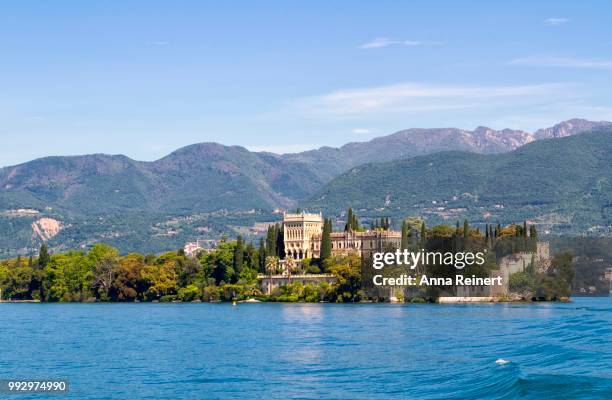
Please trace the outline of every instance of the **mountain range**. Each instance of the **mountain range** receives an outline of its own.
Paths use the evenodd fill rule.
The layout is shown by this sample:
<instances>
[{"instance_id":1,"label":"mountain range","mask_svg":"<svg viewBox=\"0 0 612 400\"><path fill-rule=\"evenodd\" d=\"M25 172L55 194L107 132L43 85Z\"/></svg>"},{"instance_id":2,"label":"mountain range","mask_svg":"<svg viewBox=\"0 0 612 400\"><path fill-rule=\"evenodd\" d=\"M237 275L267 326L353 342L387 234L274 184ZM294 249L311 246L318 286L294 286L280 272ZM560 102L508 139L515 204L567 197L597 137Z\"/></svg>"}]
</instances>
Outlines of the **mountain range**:
<instances>
[{"instance_id":1,"label":"mountain range","mask_svg":"<svg viewBox=\"0 0 612 400\"><path fill-rule=\"evenodd\" d=\"M518 222L528 220L556 233L583 232L612 234L612 129L590 132L575 136L536 141L504 154L478 154L458 151L444 152L398 160L365 164L353 168L335 178L302 206L332 215L346 206L347 198L358 213L372 217L387 216L398 219L407 215L425 215L429 223L450 223L467 218L475 224Z\"/></svg>"},{"instance_id":2,"label":"mountain range","mask_svg":"<svg viewBox=\"0 0 612 400\"><path fill-rule=\"evenodd\" d=\"M576 135L584 132L612 127L612 122L572 119L532 133L512 129L495 130L481 126L472 131L454 128L424 129L409 129L365 142L349 143L339 148L325 147L300 153L282 155L266 152L252 152L240 146L226 146L215 143L201 143L182 148L157 161L149 162L136 161L125 156L100 154L64 157L48 157L0 169L0 251L11 252L41 238L33 224L44 217L57 221L53 235L41 236L67 246L86 244L85 237L100 238L123 238L129 248L133 248L133 234L139 237L138 243L144 243L157 224L175 218L193 215L222 213L224 217L209 225L218 225L218 231L210 231L211 235L223 231L225 221L229 221L227 213L237 215L254 209L264 215L275 209L288 209L305 202L344 172L362 164L390 161L448 151L461 151L488 155L510 152L534 141ZM170 235L168 241L177 242L197 233L185 230L182 234ZM127 227L121 225L131 220Z\"/></svg>"}]
</instances>

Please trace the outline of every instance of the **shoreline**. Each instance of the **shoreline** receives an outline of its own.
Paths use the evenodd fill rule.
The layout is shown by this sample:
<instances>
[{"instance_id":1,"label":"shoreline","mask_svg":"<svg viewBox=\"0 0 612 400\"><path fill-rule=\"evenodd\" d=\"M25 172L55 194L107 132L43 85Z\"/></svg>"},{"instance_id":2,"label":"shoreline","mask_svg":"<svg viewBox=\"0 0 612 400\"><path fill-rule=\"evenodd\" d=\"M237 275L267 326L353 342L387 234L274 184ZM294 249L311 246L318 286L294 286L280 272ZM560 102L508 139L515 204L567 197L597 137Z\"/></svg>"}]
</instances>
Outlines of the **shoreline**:
<instances>
[{"instance_id":1,"label":"shoreline","mask_svg":"<svg viewBox=\"0 0 612 400\"><path fill-rule=\"evenodd\" d=\"M130 301L123 302L101 301L84 301L62 302L42 302L39 300L1 300L0 303L13 304L231 304L235 305L244 304L356 304L388 304L393 305L436 304L440 305L451 304L474 304L497 303L522 303L526 304L549 303L563 303L572 301L572 297L552 300L501 299L492 297L453 297L446 296L437 298L433 301L422 301L417 302L388 300L382 301L333 302L323 301L314 302L298 301L293 302L289 301L271 301L261 300L254 298L235 301L180 301L176 300L170 301ZM608 296L587 296L590 297L610 297Z\"/></svg>"}]
</instances>

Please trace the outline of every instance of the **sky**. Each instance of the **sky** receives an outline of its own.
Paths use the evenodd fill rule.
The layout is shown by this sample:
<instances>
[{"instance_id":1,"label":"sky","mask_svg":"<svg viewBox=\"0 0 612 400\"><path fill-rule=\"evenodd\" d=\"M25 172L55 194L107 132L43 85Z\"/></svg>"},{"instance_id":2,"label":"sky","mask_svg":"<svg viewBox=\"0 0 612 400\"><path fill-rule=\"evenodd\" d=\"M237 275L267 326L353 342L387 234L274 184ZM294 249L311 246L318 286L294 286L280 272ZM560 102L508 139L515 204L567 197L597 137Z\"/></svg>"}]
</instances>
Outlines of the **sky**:
<instances>
[{"instance_id":1,"label":"sky","mask_svg":"<svg viewBox=\"0 0 612 400\"><path fill-rule=\"evenodd\" d=\"M0 2L0 166L13 165L43 156L98 153L123 154L138 160L155 160L183 146L200 142L214 142L282 153L367 140L411 127L510 128L531 131L575 117L612 121L612 2L592 1L487 2L468 1L395 1L221 2L189 1L27 1Z\"/></svg>"}]
</instances>

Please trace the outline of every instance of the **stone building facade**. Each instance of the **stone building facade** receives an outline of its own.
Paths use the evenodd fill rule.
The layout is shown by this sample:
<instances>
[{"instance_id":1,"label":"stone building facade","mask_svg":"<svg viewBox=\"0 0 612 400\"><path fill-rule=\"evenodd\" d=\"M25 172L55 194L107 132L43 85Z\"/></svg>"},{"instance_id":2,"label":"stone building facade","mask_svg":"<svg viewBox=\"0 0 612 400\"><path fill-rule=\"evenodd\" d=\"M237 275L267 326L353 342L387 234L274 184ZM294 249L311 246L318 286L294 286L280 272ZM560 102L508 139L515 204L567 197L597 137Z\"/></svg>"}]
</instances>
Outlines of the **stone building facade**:
<instances>
[{"instance_id":1,"label":"stone building facade","mask_svg":"<svg viewBox=\"0 0 612 400\"><path fill-rule=\"evenodd\" d=\"M313 237L320 237L323 229L323 218L321 213L303 213L284 213L283 218L284 244L286 256L298 260L308 258L316 257L313 252L314 246L314 242Z\"/></svg>"},{"instance_id":2,"label":"stone building facade","mask_svg":"<svg viewBox=\"0 0 612 400\"><path fill-rule=\"evenodd\" d=\"M323 223L323 219L321 214L302 213L296 214L285 213L283 219L285 252L287 256L297 260L305 258L316 258L320 257ZM381 252L393 248L399 248L401 243L401 232L397 231L367 230L369 231L353 231L331 232L332 255L345 255L351 253L356 253L363 257L371 257L374 252Z\"/></svg>"}]
</instances>

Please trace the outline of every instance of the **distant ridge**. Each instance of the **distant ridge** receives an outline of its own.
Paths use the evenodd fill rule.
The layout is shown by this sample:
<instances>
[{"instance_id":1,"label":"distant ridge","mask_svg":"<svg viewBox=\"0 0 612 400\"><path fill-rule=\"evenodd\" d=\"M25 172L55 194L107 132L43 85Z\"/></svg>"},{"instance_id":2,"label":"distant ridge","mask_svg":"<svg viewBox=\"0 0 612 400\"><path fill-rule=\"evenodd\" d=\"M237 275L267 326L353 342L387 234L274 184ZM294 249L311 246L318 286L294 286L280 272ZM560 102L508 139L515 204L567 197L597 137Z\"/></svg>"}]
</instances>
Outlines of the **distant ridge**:
<instances>
[{"instance_id":1,"label":"distant ridge","mask_svg":"<svg viewBox=\"0 0 612 400\"><path fill-rule=\"evenodd\" d=\"M387 161L434 153L433 152L458 150L484 154L491 154L509 152L536 140L569 136L596 129L612 127L612 122L604 121L590 121L582 119L572 119L532 133L526 131L509 129L497 130L481 126L472 131L455 128L436 128L428 129L414 128L400 131L390 135L376 138L366 142L351 142L339 148L326 147L300 153L283 155L284 158L303 162L312 165L319 165L324 166L325 179L347 169L368 162Z\"/></svg>"},{"instance_id":2,"label":"distant ridge","mask_svg":"<svg viewBox=\"0 0 612 400\"><path fill-rule=\"evenodd\" d=\"M498 131L485 127L479 127L472 131L453 128L409 129L365 142L351 142L339 148L326 147L300 153L280 155L266 152L252 152L240 146L227 146L215 143L200 143L184 147L154 162L135 161L125 156L100 154L64 157L46 157L15 166L0 169L0 209L53 207L74 214L104 214L112 211L136 209L140 211L182 212L217 210L221 208L236 210L256 208L266 209L291 207L316 191L324 184L348 169L364 163L401 159L443 151L457 150L485 154L506 153L536 140L569 136L596 129L612 126L612 122L572 119L532 133L508 129Z\"/></svg>"},{"instance_id":3,"label":"distant ridge","mask_svg":"<svg viewBox=\"0 0 612 400\"><path fill-rule=\"evenodd\" d=\"M56 243L82 245L92 240L120 241L127 249L157 249L164 243L176 243L199 232L213 235L212 226L219 232L226 231L231 219L218 217L202 231L195 231L197 226L186 227L183 222L177 223L181 228L174 231L175 222L167 227L164 222L176 217L207 213L227 213L242 214L256 210L267 213L275 209L290 209L309 198L334 178L356 166L368 163L390 161L446 151L460 151L484 154L506 153L538 140L568 136L612 126L610 122L573 119L532 133L508 129L498 131L481 126L471 131L454 128L426 129L410 129L364 142L349 143L339 148L323 147L317 150L282 155L265 152L252 152L240 146L226 146L215 143L201 143L181 148L158 160L151 162L136 161L122 155L99 154L64 157L59 156L42 158L11 167L0 168L0 250L25 248L28 242L35 239L33 212L37 212L36 218L53 218L61 229L53 239Z\"/></svg>"},{"instance_id":4,"label":"distant ridge","mask_svg":"<svg viewBox=\"0 0 612 400\"><path fill-rule=\"evenodd\" d=\"M584 233L612 235L612 128L600 130L570 137L557 137L544 141L536 141L511 152L493 155L453 151L414 157L407 159L365 164L353 168L329 182L309 200L300 204L303 208L335 215L346 208L347 202L363 216L388 216L399 218L408 215L423 215L431 223L454 222L466 218L475 223L510 223L528 219L556 233Z\"/></svg>"}]
</instances>

